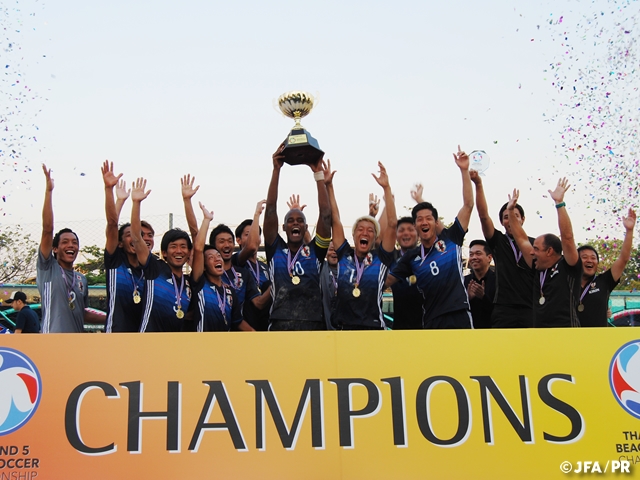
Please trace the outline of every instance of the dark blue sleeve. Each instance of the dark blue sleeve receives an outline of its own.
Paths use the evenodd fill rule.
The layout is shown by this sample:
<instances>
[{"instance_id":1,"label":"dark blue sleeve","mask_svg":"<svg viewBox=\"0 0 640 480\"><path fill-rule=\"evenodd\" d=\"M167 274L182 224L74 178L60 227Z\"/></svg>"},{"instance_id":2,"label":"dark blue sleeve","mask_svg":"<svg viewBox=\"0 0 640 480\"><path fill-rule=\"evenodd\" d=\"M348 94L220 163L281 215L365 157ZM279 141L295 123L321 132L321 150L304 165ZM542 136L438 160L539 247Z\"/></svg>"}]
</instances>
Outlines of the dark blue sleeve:
<instances>
[{"instance_id":1,"label":"dark blue sleeve","mask_svg":"<svg viewBox=\"0 0 640 480\"><path fill-rule=\"evenodd\" d=\"M231 311L231 325L238 327L237 326L241 323L243 319L239 301L235 292L231 288L232 299L233 303ZM255 285L255 280L254 283Z\"/></svg>"},{"instance_id":2,"label":"dark blue sleeve","mask_svg":"<svg viewBox=\"0 0 640 480\"><path fill-rule=\"evenodd\" d=\"M246 285L245 298L245 302L249 301L254 298L260 295L256 284L254 275L246 268L240 267L238 268L242 268L242 274L244 281Z\"/></svg>"},{"instance_id":3,"label":"dark blue sleeve","mask_svg":"<svg viewBox=\"0 0 640 480\"><path fill-rule=\"evenodd\" d=\"M351 254L352 250L347 240L345 239L342 245L340 245L336 252L339 262L345 255Z\"/></svg>"},{"instance_id":4,"label":"dark blue sleeve","mask_svg":"<svg viewBox=\"0 0 640 480\"><path fill-rule=\"evenodd\" d=\"M448 228L443 230L442 235L445 236L458 246L462 246L466 232L462 227L457 217L456 216L454 223Z\"/></svg>"},{"instance_id":5,"label":"dark blue sleeve","mask_svg":"<svg viewBox=\"0 0 640 480\"><path fill-rule=\"evenodd\" d=\"M417 249L412 249L404 254L400 259L396 265L390 272L391 275L401 280L405 279L412 275L413 275L413 270L411 265L411 261L419 250Z\"/></svg>"},{"instance_id":6,"label":"dark blue sleeve","mask_svg":"<svg viewBox=\"0 0 640 480\"><path fill-rule=\"evenodd\" d=\"M394 252L388 252L380 245L377 251L378 256L380 259L381 263L388 267L389 267L393 264L394 260Z\"/></svg>"}]
</instances>

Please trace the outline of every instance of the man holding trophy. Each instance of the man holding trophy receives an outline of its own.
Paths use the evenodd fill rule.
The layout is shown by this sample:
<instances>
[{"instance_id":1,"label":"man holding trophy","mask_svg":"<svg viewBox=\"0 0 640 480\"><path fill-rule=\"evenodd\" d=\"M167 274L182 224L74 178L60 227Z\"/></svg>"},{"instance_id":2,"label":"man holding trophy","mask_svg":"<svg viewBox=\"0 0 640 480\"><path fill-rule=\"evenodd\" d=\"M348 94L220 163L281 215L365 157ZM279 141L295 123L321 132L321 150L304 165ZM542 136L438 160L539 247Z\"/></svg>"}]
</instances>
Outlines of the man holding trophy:
<instances>
[{"instance_id":1,"label":"man holding trophy","mask_svg":"<svg viewBox=\"0 0 640 480\"><path fill-rule=\"evenodd\" d=\"M301 126L299 120L310 112L313 106L313 97L303 92L290 92L279 97L279 105L284 114L295 119L296 124L290 134L273 155L273 172L267 196L263 228L266 251L272 280L272 291L273 303L271 309L269 331L326 330L326 325L323 319L322 297L319 284L320 268L329 246L331 231L331 211L327 191L324 184L323 161L323 152L319 149L316 141ZM285 217L283 228L286 235L286 242L278 232L277 202L280 172L284 162L292 165L307 164L313 171L318 193L319 215L316 234L307 245L303 240L308 227L303 211L296 208L289 210Z\"/></svg>"}]
</instances>

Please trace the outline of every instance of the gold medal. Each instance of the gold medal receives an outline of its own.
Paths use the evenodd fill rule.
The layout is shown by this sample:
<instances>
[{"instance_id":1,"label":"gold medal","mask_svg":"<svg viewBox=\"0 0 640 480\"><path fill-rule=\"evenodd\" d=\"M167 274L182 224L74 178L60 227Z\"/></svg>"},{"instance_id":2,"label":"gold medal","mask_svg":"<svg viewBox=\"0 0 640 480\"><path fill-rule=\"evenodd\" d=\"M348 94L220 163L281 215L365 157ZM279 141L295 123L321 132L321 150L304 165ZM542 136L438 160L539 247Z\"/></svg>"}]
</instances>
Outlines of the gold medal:
<instances>
[{"instance_id":1,"label":"gold medal","mask_svg":"<svg viewBox=\"0 0 640 480\"><path fill-rule=\"evenodd\" d=\"M69 301L69 307L72 311L73 310L75 309L75 305L73 301Z\"/></svg>"},{"instance_id":2,"label":"gold medal","mask_svg":"<svg viewBox=\"0 0 640 480\"><path fill-rule=\"evenodd\" d=\"M355 298L359 297L361 293L360 289L356 286L353 290L352 293Z\"/></svg>"},{"instance_id":3,"label":"gold medal","mask_svg":"<svg viewBox=\"0 0 640 480\"><path fill-rule=\"evenodd\" d=\"M141 298L140 294L136 291L133 295L133 300L135 304L139 304L141 302Z\"/></svg>"},{"instance_id":4,"label":"gold medal","mask_svg":"<svg viewBox=\"0 0 640 480\"><path fill-rule=\"evenodd\" d=\"M544 305L546 300L544 296L541 296L539 300L539 303L540 305Z\"/></svg>"},{"instance_id":5,"label":"gold medal","mask_svg":"<svg viewBox=\"0 0 640 480\"><path fill-rule=\"evenodd\" d=\"M182 319L184 317L184 313L180 307L179 307L176 312L176 316L178 319Z\"/></svg>"},{"instance_id":6,"label":"gold medal","mask_svg":"<svg viewBox=\"0 0 640 480\"><path fill-rule=\"evenodd\" d=\"M577 309L579 312L583 312L585 308L583 304L581 303L580 303L577 308Z\"/></svg>"},{"instance_id":7,"label":"gold medal","mask_svg":"<svg viewBox=\"0 0 640 480\"><path fill-rule=\"evenodd\" d=\"M291 280L294 285L298 285L300 282L300 278L297 276L292 276Z\"/></svg>"},{"instance_id":8,"label":"gold medal","mask_svg":"<svg viewBox=\"0 0 640 480\"><path fill-rule=\"evenodd\" d=\"M414 285L417 281L417 277L415 275L411 275L408 279L408 281L410 285Z\"/></svg>"}]
</instances>

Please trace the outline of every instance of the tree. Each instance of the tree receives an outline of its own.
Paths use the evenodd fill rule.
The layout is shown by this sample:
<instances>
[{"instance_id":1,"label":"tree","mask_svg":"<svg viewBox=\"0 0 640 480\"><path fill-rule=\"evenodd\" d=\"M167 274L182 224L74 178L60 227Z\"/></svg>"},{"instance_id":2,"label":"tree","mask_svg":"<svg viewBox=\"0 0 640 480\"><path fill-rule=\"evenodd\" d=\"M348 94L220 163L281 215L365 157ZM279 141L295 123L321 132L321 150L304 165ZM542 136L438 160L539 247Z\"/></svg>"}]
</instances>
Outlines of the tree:
<instances>
[{"instance_id":1,"label":"tree","mask_svg":"<svg viewBox=\"0 0 640 480\"><path fill-rule=\"evenodd\" d=\"M75 264L75 269L86 276L88 285L105 284L106 282L106 277L104 261L104 249L95 245L87 246L81 248L80 252L87 261Z\"/></svg>"},{"instance_id":2,"label":"tree","mask_svg":"<svg viewBox=\"0 0 640 480\"><path fill-rule=\"evenodd\" d=\"M623 241L616 239L600 239L588 241L587 244L597 249L599 256L599 271L603 272L610 268L619 256ZM632 248L630 260L624 270L616 290L635 290L640 289L640 247L637 246Z\"/></svg>"},{"instance_id":3,"label":"tree","mask_svg":"<svg viewBox=\"0 0 640 480\"><path fill-rule=\"evenodd\" d=\"M36 271L36 262L38 250L38 244L30 238L30 236L23 231L20 225L9 227L3 226L0 232L0 283L34 283Z\"/></svg>"}]
</instances>

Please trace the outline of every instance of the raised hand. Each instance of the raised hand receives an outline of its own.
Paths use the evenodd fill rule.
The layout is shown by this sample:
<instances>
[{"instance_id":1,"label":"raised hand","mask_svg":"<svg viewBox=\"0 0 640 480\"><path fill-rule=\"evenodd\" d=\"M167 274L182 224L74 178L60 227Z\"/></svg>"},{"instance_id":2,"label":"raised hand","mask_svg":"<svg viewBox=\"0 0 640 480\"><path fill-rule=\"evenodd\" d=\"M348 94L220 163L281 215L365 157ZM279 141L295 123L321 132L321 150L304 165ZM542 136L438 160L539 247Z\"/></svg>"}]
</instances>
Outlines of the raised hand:
<instances>
[{"instance_id":1,"label":"raised hand","mask_svg":"<svg viewBox=\"0 0 640 480\"><path fill-rule=\"evenodd\" d=\"M122 180L119 180L116 186L116 198L124 202L128 199L131 191L126 189L126 181Z\"/></svg>"},{"instance_id":2,"label":"raised hand","mask_svg":"<svg viewBox=\"0 0 640 480\"><path fill-rule=\"evenodd\" d=\"M508 200L507 209L510 210L514 210L518 201L519 195L519 191L520 190L514 189L512 195L508 195Z\"/></svg>"},{"instance_id":3,"label":"raised hand","mask_svg":"<svg viewBox=\"0 0 640 480\"><path fill-rule=\"evenodd\" d=\"M480 174L475 170L470 170L469 172L471 181L477 186L482 184L482 182Z\"/></svg>"},{"instance_id":4,"label":"raised hand","mask_svg":"<svg viewBox=\"0 0 640 480\"><path fill-rule=\"evenodd\" d=\"M376 177L376 175L372 174L373 177L376 181L381 187L385 188L389 187L389 181L386 169L382 163L378 161L379 172L379 176Z\"/></svg>"},{"instance_id":5,"label":"raised hand","mask_svg":"<svg viewBox=\"0 0 640 480\"><path fill-rule=\"evenodd\" d=\"M338 171L331 171L331 164L329 159L327 159L327 161L322 160L322 170L324 174L324 182L325 186L329 186L332 185L333 178L335 174Z\"/></svg>"},{"instance_id":6,"label":"raised hand","mask_svg":"<svg viewBox=\"0 0 640 480\"><path fill-rule=\"evenodd\" d=\"M52 191L54 188L54 182L51 176L51 169L47 169L46 165L42 163L42 168L46 178L46 191Z\"/></svg>"},{"instance_id":7,"label":"raised hand","mask_svg":"<svg viewBox=\"0 0 640 480\"><path fill-rule=\"evenodd\" d=\"M189 173L181 178L181 187L182 195L183 199L191 199L195 195L199 188L199 185L194 188L195 176L192 177Z\"/></svg>"},{"instance_id":8,"label":"raised hand","mask_svg":"<svg viewBox=\"0 0 640 480\"><path fill-rule=\"evenodd\" d=\"M421 183L417 183L410 191L411 196L413 200L417 203L420 203L424 201L423 198L423 186Z\"/></svg>"},{"instance_id":9,"label":"raised hand","mask_svg":"<svg viewBox=\"0 0 640 480\"><path fill-rule=\"evenodd\" d=\"M299 209L301 211L305 210L303 209L308 205L301 205L300 200L300 195L292 194L289 200L287 203L289 210L295 209ZM262 201L258 203L261 205L263 201Z\"/></svg>"},{"instance_id":10,"label":"raised hand","mask_svg":"<svg viewBox=\"0 0 640 480\"><path fill-rule=\"evenodd\" d=\"M562 203L564 196L566 192L571 186L568 182L567 177L562 177L564 178L559 179L556 187L554 191L548 190L549 194L556 204Z\"/></svg>"},{"instance_id":11,"label":"raised hand","mask_svg":"<svg viewBox=\"0 0 640 480\"><path fill-rule=\"evenodd\" d=\"M285 146L283 142L278 148L274 154L272 156L274 169L278 169L277 170L281 169L284 163L284 157L283 153Z\"/></svg>"},{"instance_id":12,"label":"raised hand","mask_svg":"<svg viewBox=\"0 0 640 480\"><path fill-rule=\"evenodd\" d=\"M623 225L627 231L631 231L634 229L636 222L636 211L631 208L629 208L627 217L623 217Z\"/></svg>"},{"instance_id":13,"label":"raised hand","mask_svg":"<svg viewBox=\"0 0 640 480\"><path fill-rule=\"evenodd\" d=\"M469 157L465 152L461 150L460 145L458 145L458 152L453 154L455 162L460 169L464 171L465 170L469 170L469 168L470 162Z\"/></svg>"},{"instance_id":14,"label":"raised hand","mask_svg":"<svg viewBox=\"0 0 640 480\"><path fill-rule=\"evenodd\" d=\"M101 168L101 170L105 187L112 188L117 185L118 181L124 175L121 173L116 176L113 170L113 162L109 162L108 160L105 160Z\"/></svg>"},{"instance_id":15,"label":"raised hand","mask_svg":"<svg viewBox=\"0 0 640 480\"><path fill-rule=\"evenodd\" d=\"M266 202L265 198L257 203L254 215L254 216L258 215L257 216L261 215L265 208ZM294 207L288 207L291 209Z\"/></svg>"},{"instance_id":16,"label":"raised hand","mask_svg":"<svg viewBox=\"0 0 640 480\"><path fill-rule=\"evenodd\" d=\"M377 196L370 192L369 197L369 215L373 217L375 217L378 213L379 209L380 201Z\"/></svg>"},{"instance_id":17,"label":"raised hand","mask_svg":"<svg viewBox=\"0 0 640 480\"><path fill-rule=\"evenodd\" d=\"M208 210L206 208L202 203L203 202L199 202L199 205L202 211L204 218L210 221L213 220L214 215L212 211L211 212Z\"/></svg>"},{"instance_id":18,"label":"raised hand","mask_svg":"<svg viewBox=\"0 0 640 480\"><path fill-rule=\"evenodd\" d=\"M141 177L133 183L131 191L131 198L133 202L140 202L148 197L151 192L151 190L145 192L147 180Z\"/></svg>"}]
</instances>

